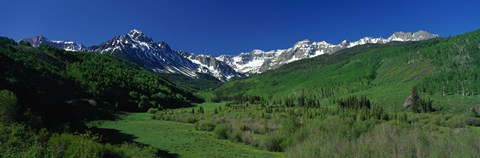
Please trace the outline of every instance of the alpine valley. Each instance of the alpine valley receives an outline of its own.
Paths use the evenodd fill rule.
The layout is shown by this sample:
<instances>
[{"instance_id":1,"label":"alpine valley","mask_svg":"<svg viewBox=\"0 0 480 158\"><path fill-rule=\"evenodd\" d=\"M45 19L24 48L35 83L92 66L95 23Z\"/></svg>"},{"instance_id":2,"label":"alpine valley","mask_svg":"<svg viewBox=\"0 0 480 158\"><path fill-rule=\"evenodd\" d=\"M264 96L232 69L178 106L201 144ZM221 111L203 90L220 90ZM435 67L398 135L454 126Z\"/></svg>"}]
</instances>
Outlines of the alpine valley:
<instances>
[{"instance_id":1,"label":"alpine valley","mask_svg":"<svg viewBox=\"0 0 480 158\"><path fill-rule=\"evenodd\" d=\"M140 0L136 1L108 0L50 0L16 1L0 1L0 158L480 158L480 20L479 1L374 1L352 0L343 1L287 0Z\"/></svg>"},{"instance_id":2,"label":"alpine valley","mask_svg":"<svg viewBox=\"0 0 480 158\"><path fill-rule=\"evenodd\" d=\"M96 46L87 47L70 41L52 41L40 36L18 41L0 36L0 157L235 157L308 157L480 157L480 151L480 67L480 30L449 37L443 37L423 31L412 33L397 32L388 38L376 38L366 37L354 42L343 41L339 45L305 40L298 42L291 48L268 51L256 50L234 56L224 55L217 57L174 50L164 42L156 42L137 29Z\"/></svg>"}]
</instances>

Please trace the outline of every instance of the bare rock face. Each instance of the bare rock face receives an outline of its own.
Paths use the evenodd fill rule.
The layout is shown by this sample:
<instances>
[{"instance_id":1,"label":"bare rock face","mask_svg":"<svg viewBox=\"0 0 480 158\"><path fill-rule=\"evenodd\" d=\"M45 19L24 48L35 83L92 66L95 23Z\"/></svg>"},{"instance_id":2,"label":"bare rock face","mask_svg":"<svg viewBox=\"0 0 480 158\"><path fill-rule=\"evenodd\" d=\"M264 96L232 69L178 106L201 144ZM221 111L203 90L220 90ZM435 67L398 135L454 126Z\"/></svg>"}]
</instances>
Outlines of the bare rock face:
<instances>
[{"instance_id":1,"label":"bare rock face","mask_svg":"<svg viewBox=\"0 0 480 158\"><path fill-rule=\"evenodd\" d=\"M405 109L411 107L414 103L414 98L411 94L406 100L403 105L403 106Z\"/></svg>"}]
</instances>

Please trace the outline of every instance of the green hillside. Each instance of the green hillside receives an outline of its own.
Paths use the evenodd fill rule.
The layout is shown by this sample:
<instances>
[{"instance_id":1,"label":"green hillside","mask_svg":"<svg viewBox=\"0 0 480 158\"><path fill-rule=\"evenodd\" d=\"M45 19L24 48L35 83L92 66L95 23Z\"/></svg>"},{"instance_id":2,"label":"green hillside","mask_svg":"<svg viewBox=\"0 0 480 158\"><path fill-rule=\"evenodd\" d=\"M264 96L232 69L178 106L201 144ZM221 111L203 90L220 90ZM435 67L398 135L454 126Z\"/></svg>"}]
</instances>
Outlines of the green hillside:
<instances>
[{"instance_id":1,"label":"green hillside","mask_svg":"<svg viewBox=\"0 0 480 158\"><path fill-rule=\"evenodd\" d=\"M477 97L480 92L479 78L480 66L480 30L453 37L441 38L418 42L398 43L392 43L384 45L365 45L343 50L330 55L322 55L315 58L298 61L283 66L277 69L247 78L228 82L215 90L214 92L219 99L228 99L238 95L249 96L260 96L271 102L285 100L290 97L304 95L317 98L323 98L322 103L329 103L338 98L343 98L353 95L364 95L373 100L374 104L383 106L396 110L401 110L403 102L408 96L413 86L418 88L421 94L432 98L439 107L443 107L447 110L459 112L464 112L472 106L480 102L480 98Z\"/></svg>"},{"instance_id":2,"label":"green hillside","mask_svg":"<svg viewBox=\"0 0 480 158\"><path fill-rule=\"evenodd\" d=\"M215 78L211 76L204 74L198 74L198 78L192 78L181 74L169 73L161 73L157 75L159 75L164 78L178 85L184 85L192 88L196 90L204 90L219 87L222 83L222 82Z\"/></svg>"},{"instance_id":3,"label":"green hillside","mask_svg":"<svg viewBox=\"0 0 480 158\"><path fill-rule=\"evenodd\" d=\"M31 47L27 42L17 43L7 38L0 38L0 89L12 92L18 100L18 109L15 113L20 114L29 111L40 116L46 125L57 127L65 123L70 124L74 127L81 127L82 120L106 117L112 116L108 110L146 111L149 107L170 108L188 106L192 102L197 102L201 100L194 96L189 87L180 87L131 63L108 56L95 53L78 53L68 52L48 46L42 46L38 48Z\"/></svg>"}]
</instances>

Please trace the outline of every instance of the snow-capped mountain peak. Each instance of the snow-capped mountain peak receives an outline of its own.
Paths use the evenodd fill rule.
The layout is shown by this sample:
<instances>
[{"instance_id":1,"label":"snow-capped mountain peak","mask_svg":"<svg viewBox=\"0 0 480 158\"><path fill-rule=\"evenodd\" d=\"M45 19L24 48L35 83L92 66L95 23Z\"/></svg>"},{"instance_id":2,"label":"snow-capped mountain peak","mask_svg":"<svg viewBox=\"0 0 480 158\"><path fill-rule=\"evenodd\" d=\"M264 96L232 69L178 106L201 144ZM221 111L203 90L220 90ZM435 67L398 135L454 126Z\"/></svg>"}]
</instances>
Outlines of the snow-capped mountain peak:
<instances>
[{"instance_id":1,"label":"snow-capped mountain peak","mask_svg":"<svg viewBox=\"0 0 480 158\"><path fill-rule=\"evenodd\" d=\"M413 32L396 32L391 35L387 40L390 41L398 41L402 42L409 41L416 41L428 39L435 38L439 37L439 35L429 33L429 32L422 30L412 33Z\"/></svg>"},{"instance_id":2,"label":"snow-capped mountain peak","mask_svg":"<svg viewBox=\"0 0 480 158\"><path fill-rule=\"evenodd\" d=\"M350 45L350 42L347 40L343 40L339 45L343 47L346 47Z\"/></svg>"},{"instance_id":3,"label":"snow-capped mountain peak","mask_svg":"<svg viewBox=\"0 0 480 158\"><path fill-rule=\"evenodd\" d=\"M131 61L151 71L159 73L173 73L182 74L196 79L200 73L210 75L221 81L226 81L233 77L238 77L242 76L229 66L219 61L213 57L201 55L197 56L183 51L175 51L165 42L156 42L141 31L137 29L133 29L125 35L118 36L98 46L91 47L88 51L104 53Z\"/></svg>"},{"instance_id":4,"label":"snow-capped mountain peak","mask_svg":"<svg viewBox=\"0 0 480 158\"><path fill-rule=\"evenodd\" d=\"M127 34L127 36L131 38L132 40L144 42L153 42L153 40L145 35L143 32L137 29L134 29L130 31Z\"/></svg>"}]
</instances>

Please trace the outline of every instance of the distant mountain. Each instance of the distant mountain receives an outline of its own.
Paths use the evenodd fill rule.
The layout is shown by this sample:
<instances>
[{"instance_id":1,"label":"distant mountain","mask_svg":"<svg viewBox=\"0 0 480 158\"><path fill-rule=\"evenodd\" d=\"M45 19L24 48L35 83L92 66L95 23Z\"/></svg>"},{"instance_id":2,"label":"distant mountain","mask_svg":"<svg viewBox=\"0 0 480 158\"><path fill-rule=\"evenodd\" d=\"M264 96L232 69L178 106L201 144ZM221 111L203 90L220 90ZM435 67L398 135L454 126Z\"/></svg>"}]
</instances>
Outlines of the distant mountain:
<instances>
[{"instance_id":1,"label":"distant mountain","mask_svg":"<svg viewBox=\"0 0 480 158\"><path fill-rule=\"evenodd\" d=\"M225 81L229 80L234 77L243 77L244 75L239 73L234 69L225 63L221 61L216 59L214 56L208 55L204 55L202 54L198 55L187 53L188 52L179 51L179 53L191 61L199 66L197 72L208 74L222 81Z\"/></svg>"},{"instance_id":2,"label":"distant mountain","mask_svg":"<svg viewBox=\"0 0 480 158\"><path fill-rule=\"evenodd\" d=\"M86 49L86 47L80 44L70 41L56 41L50 40L43 36L39 35L40 36L34 36L29 38L23 39L21 40L24 41L25 41L31 44L32 46L37 47L41 45L47 45L63 49L69 51L79 51L85 49Z\"/></svg>"},{"instance_id":3,"label":"distant mountain","mask_svg":"<svg viewBox=\"0 0 480 158\"><path fill-rule=\"evenodd\" d=\"M275 69L285 64L295 61L318 56L324 54L331 54L343 49L366 44L385 44L391 42L397 42L420 41L440 37L437 35L422 30L414 33L408 32L396 32L386 39L382 38L365 37L357 41L351 42L345 40L338 44L331 44L324 41L318 42L314 42L307 40L298 41L292 48L267 51L259 50L257 49L250 52L241 53L235 56L229 55L222 55L216 58L228 64L238 72L248 74L262 73L268 70Z\"/></svg>"},{"instance_id":4,"label":"distant mountain","mask_svg":"<svg viewBox=\"0 0 480 158\"><path fill-rule=\"evenodd\" d=\"M210 56L201 55L197 56L186 52L173 50L166 42L156 42L151 38L147 36L140 30L134 29L129 32L125 35L118 36L99 45L90 47L85 47L69 41L51 41L42 36L37 36L30 38L24 40L36 47L44 44L63 49L73 51L97 52L110 55L130 61L143 67L150 71L158 73L170 73L181 74L193 78L198 78L204 74L210 75L221 81L226 81L234 77L242 77L243 75L237 72L228 65L221 62Z\"/></svg>"},{"instance_id":5,"label":"distant mountain","mask_svg":"<svg viewBox=\"0 0 480 158\"><path fill-rule=\"evenodd\" d=\"M175 51L171 49L167 43L163 42L154 42L151 38L147 37L144 33L138 30L131 30L128 34L119 36L105 42L97 46L90 47L85 51L93 52L97 52L110 55L131 61L153 72L162 73L179 73L191 77L197 77L196 71L198 66Z\"/></svg>"},{"instance_id":6,"label":"distant mountain","mask_svg":"<svg viewBox=\"0 0 480 158\"><path fill-rule=\"evenodd\" d=\"M79 51L98 52L103 54L107 54L133 62L153 72L159 73L176 74L181 74L196 79L207 76L211 76L222 82L227 81L235 77L242 77L246 74L256 74L277 68L283 65L295 61L315 57L324 54L331 54L343 49L368 44L385 44L391 42L404 42L425 40L438 37L440 36L425 31L411 32L396 32L386 39L380 38L365 37L357 41L351 42L345 40L338 44L331 44L325 41L317 42L306 40L299 41L292 48L266 51L256 49L250 52L246 52L235 55L223 55L216 57L209 55L198 55L182 51L173 50L166 42L156 42L151 38L147 36L140 30L134 29L129 32L125 35L118 36L101 44L96 46L88 47L69 41L53 41L41 36L35 36L24 40L36 47L43 44L71 51Z\"/></svg>"}]
</instances>

